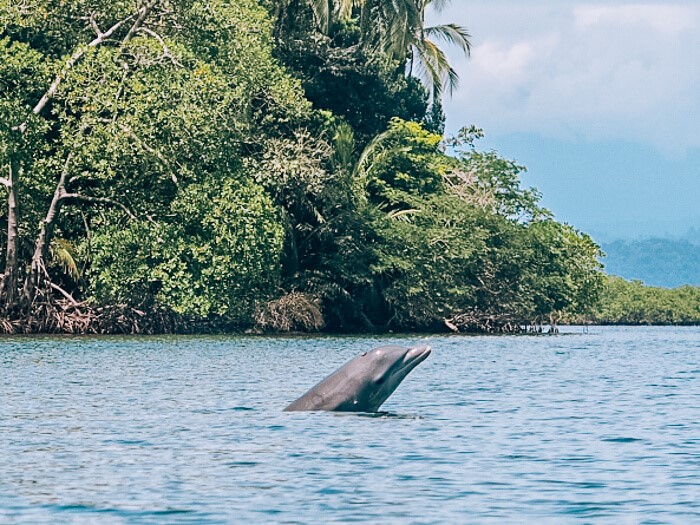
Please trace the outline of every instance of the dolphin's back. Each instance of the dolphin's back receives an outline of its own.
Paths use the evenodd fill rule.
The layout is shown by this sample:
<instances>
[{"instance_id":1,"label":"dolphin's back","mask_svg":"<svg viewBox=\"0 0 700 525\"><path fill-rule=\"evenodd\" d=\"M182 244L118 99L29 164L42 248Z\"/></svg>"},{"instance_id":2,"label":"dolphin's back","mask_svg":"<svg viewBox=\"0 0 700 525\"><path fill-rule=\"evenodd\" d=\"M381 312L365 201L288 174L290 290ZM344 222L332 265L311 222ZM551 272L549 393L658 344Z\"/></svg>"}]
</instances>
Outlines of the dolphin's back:
<instances>
[{"instance_id":1,"label":"dolphin's back","mask_svg":"<svg viewBox=\"0 0 700 525\"><path fill-rule=\"evenodd\" d=\"M343 410L343 406L348 403L352 404L352 395L348 395L356 389L348 388L348 384L352 379L348 377L347 370L352 360L347 363L317 384L299 398L286 407L284 411L305 411L324 410L328 411Z\"/></svg>"},{"instance_id":2,"label":"dolphin's back","mask_svg":"<svg viewBox=\"0 0 700 525\"><path fill-rule=\"evenodd\" d=\"M407 348L394 345L389 345L374 349L350 360L295 401L286 407L285 411L332 411L375 412L414 367L425 359L430 353L430 346Z\"/></svg>"}]
</instances>

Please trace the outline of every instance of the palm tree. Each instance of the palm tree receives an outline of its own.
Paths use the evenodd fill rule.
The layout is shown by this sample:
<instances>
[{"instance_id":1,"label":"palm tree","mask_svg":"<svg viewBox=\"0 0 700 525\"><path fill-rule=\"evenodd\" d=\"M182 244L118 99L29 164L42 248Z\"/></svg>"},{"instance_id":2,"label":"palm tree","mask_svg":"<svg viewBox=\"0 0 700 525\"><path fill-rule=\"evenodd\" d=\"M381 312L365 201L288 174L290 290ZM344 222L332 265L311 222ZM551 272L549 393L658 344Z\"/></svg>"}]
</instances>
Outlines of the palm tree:
<instances>
[{"instance_id":1,"label":"palm tree","mask_svg":"<svg viewBox=\"0 0 700 525\"><path fill-rule=\"evenodd\" d=\"M333 0L304 0L308 5L313 13L315 21L319 28L323 33L327 33L330 25L333 6ZM296 3L292 0L273 0L271 6L271 12L275 21L275 31L278 37L287 20L287 11Z\"/></svg>"},{"instance_id":2,"label":"palm tree","mask_svg":"<svg viewBox=\"0 0 700 525\"><path fill-rule=\"evenodd\" d=\"M362 36L362 45L366 48L379 50L394 59L407 61L406 73L423 81L435 100L440 100L446 87L451 95L458 86L459 77L450 64L445 53L438 45L438 41L456 46L468 57L471 49L470 36L466 29L456 24L448 24L425 27L425 13L429 7L441 12L452 0L307 0L321 31L327 32L333 19L347 19L357 16Z\"/></svg>"},{"instance_id":3,"label":"palm tree","mask_svg":"<svg viewBox=\"0 0 700 525\"><path fill-rule=\"evenodd\" d=\"M425 27L425 12L432 3L434 9L439 12L449 4L451 0L418 0L421 4L421 24L419 30L414 35L414 39L410 44L407 69L408 74L420 78L426 85L433 95L434 100L439 100L446 86L451 96L457 88L459 81L458 75L449 62L446 55L436 42L436 40L458 47L467 57L470 55L471 47L470 35L465 28L456 24L447 24Z\"/></svg>"}]
</instances>

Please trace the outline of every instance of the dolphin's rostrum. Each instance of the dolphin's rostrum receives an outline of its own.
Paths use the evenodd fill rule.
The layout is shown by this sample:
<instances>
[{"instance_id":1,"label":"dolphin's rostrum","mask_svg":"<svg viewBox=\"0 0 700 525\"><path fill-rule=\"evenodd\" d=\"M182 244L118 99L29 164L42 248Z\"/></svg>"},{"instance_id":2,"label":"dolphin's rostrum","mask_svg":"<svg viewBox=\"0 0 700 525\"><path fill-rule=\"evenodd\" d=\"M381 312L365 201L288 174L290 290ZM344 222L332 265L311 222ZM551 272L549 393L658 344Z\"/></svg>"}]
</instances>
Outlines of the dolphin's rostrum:
<instances>
[{"instance_id":1,"label":"dolphin's rostrum","mask_svg":"<svg viewBox=\"0 0 700 525\"><path fill-rule=\"evenodd\" d=\"M428 357L431 352L430 346L421 346L410 348L395 346L383 346L364 353L348 362L287 407L285 411L331 411L376 412L379 408L394 391L409 372Z\"/></svg>"}]
</instances>

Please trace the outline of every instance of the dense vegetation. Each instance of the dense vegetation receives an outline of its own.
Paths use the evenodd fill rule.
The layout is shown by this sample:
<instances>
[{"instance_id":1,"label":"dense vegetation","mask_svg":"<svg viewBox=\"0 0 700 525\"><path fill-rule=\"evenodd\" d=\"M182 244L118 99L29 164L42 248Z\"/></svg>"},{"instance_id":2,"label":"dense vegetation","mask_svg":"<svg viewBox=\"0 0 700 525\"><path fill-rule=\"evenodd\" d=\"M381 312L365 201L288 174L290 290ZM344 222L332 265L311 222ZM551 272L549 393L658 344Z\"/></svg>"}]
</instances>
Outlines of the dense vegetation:
<instances>
[{"instance_id":1,"label":"dense vegetation","mask_svg":"<svg viewBox=\"0 0 700 525\"><path fill-rule=\"evenodd\" d=\"M7 201L2 217L4 251L0 304L4 331L174 331L210 329L333 330L433 329L515 331L525 323L555 322L566 315L583 315L595 306L603 283L598 248L588 236L557 222L539 204L538 192L520 187L521 166L475 146L481 131L466 127L457 138L444 140L441 97L458 82L438 43L457 45L467 55L470 36L459 26L424 27L424 14L430 0L307 2L300 0L110 0L38 0L30 4L0 0L0 162Z\"/></svg>"},{"instance_id":2,"label":"dense vegetation","mask_svg":"<svg viewBox=\"0 0 700 525\"><path fill-rule=\"evenodd\" d=\"M618 277L607 277L599 305L585 321L600 324L649 325L695 325L700 324L700 287L684 286L672 289L645 286L639 281L627 281Z\"/></svg>"},{"instance_id":3,"label":"dense vegetation","mask_svg":"<svg viewBox=\"0 0 700 525\"><path fill-rule=\"evenodd\" d=\"M683 239L652 238L643 240L625 241L616 241L602 246L606 256L604 260L608 273L630 279L637 279L643 281L647 285L672 288L688 284L700 287L700 244L695 244Z\"/></svg>"}]
</instances>

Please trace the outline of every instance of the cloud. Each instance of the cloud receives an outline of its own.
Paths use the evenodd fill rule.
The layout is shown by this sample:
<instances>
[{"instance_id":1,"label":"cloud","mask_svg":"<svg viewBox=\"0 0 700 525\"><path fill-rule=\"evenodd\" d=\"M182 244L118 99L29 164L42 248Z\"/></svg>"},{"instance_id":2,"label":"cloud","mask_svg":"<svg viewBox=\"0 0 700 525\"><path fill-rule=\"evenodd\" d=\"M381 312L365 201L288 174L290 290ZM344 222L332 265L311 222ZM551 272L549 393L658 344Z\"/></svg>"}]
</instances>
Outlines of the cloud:
<instances>
[{"instance_id":1,"label":"cloud","mask_svg":"<svg viewBox=\"0 0 700 525\"><path fill-rule=\"evenodd\" d=\"M521 82L526 73L526 69L536 58L535 47L532 43L526 42L520 42L511 46L501 47L496 43L488 41L478 47L478 51L474 53L475 67L479 69L482 73L491 77L492 81L505 82Z\"/></svg>"},{"instance_id":2,"label":"cloud","mask_svg":"<svg viewBox=\"0 0 700 525\"><path fill-rule=\"evenodd\" d=\"M593 6L587 5L574 8L576 28L583 29L603 25L610 25L613 29L622 25L627 25L635 27L648 26L657 32L676 34L694 27L694 19L697 13L692 7L681 5L668 5L658 4L654 5L636 4L608 6Z\"/></svg>"},{"instance_id":3,"label":"cloud","mask_svg":"<svg viewBox=\"0 0 700 525\"><path fill-rule=\"evenodd\" d=\"M518 132L538 133L550 137L594 140L619 139L644 143L668 153L677 154L700 146L700 84L700 4L679 2L634 3L610 2L604 4L539 0L525 5L514 0L456 0L438 19L465 25L475 37L472 58L468 61L456 54L450 56L462 79L460 91L446 104L449 131L454 131L462 125L476 123L492 134L501 135Z\"/></svg>"}]
</instances>

